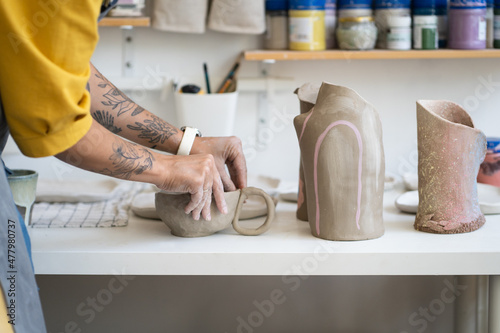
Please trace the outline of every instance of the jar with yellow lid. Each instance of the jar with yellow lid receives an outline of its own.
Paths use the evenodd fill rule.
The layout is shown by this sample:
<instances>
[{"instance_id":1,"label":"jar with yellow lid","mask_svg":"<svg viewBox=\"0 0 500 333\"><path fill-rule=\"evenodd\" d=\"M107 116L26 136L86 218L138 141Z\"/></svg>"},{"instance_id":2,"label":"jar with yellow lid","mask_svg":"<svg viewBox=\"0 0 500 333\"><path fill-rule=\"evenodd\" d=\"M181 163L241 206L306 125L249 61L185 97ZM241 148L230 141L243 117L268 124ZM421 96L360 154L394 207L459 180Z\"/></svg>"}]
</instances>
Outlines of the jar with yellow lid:
<instances>
[{"instance_id":1,"label":"jar with yellow lid","mask_svg":"<svg viewBox=\"0 0 500 333\"><path fill-rule=\"evenodd\" d=\"M341 49L348 50L369 50L374 48L377 38L377 28L372 16L362 16L360 17L345 17L339 18L339 24L336 32L338 44Z\"/></svg>"},{"instance_id":2,"label":"jar with yellow lid","mask_svg":"<svg viewBox=\"0 0 500 333\"><path fill-rule=\"evenodd\" d=\"M291 50L308 51L314 51L325 50L326 46L325 39L325 0L289 0L289 47Z\"/></svg>"}]
</instances>

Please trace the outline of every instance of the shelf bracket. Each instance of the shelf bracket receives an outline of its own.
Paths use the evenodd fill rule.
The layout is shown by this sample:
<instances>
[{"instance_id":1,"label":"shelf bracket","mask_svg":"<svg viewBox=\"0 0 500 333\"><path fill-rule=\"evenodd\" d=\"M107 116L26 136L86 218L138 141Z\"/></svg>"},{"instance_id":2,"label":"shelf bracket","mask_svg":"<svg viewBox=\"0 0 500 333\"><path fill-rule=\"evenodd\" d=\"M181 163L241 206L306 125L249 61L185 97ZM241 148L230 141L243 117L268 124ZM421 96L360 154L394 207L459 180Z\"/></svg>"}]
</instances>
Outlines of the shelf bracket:
<instances>
[{"instance_id":1,"label":"shelf bracket","mask_svg":"<svg viewBox=\"0 0 500 333\"><path fill-rule=\"evenodd\" d=\"M256 143L258 152L259 151L266 149L268 145L268 140L265 139L265 129L269 127L270 107L270 102L273 98L275 90L274 88L273 81L269 75L271 65L275 63L275 60L263 60L260 65L261 67L261 76L265 82L265 90L258 93L258 105Z\"/></svg>"},{"instance_id":2,"label":"shelf bracket","mask_svg":"<svg viewBox=\"0 0 500 333\"><path fill-rule=\"evenodd\" d=\"M133 77L135 72L134 63L134 42L135 32L132 26L121 26L122 34L122 77Z\"/></svg>"}]
</instances>

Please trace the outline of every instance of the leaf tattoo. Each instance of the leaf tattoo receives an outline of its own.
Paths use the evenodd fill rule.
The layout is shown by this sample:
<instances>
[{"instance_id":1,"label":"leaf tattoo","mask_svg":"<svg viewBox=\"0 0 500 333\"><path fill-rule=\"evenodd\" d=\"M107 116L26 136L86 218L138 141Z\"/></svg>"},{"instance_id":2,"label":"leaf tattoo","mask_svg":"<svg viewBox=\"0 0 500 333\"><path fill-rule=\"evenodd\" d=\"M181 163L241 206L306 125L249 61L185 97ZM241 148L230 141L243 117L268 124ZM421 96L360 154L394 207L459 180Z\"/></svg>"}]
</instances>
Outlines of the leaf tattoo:
<instances>
[{"instance_id":1,"label":"leaf tattoo","mask_svg":"<svg viewBox=\"0 0 500 333\"><path fill-rule=\"evenodd\" d=\"M113 149L114 153L109 157L114 167L114 171L107 168L101 171L101 173L111 176L126 179L130 179L133 174L137 175L141 174L145 171L152 169L155 159L151 152L134 144L130 143L125 144L120 142L121 143L113 143Z\"/></svg>"},{"instance_id":2,"label":"leaf tattoo","mask_svg":"<svg viewBox=\"0 0 500 333\"><path fill-rule=\"evenodd\" d=\"M136 112L139 107L129 98L122 92L108 81L101 73L97 73L94 75L102 81L97 85L101 88L110 88L103 96L108 100L100 102L104 105L109 106L114 110L118 108L117 116L119 116L134 109L135 109L132 115L138 114L143 111Z\"/></svg>"},{"instance_id":3,"label":"leaf tattoo","mask_svg":"<svg viewBox=\"0 0 500 333\"><path fill-rule=\"evenodd\" d=\"M107 129L113 133L116 134L122 131L122 129L114 125L114 116L112 115L108 112L98 110L93 113L92 112L92 117L100 124Z\"/></svg>"},{"instance_id":4,"label":"leaf tattoo","mask_svg":"<svg viewBox=\"0 0 500 333\"><path fill-rule=\"evenodd\" d=\"M135 122L135 126L133 125L126 125L129 129L137 131L141 131L138 137L143 139L147 139L149 143L153 144L162 143L162 144L170 137L178 132L177 129L171 127L164 121L160 118L154 115L151 115L151 119L144 120L145 123Z\"/></svg>"}]
</instances>

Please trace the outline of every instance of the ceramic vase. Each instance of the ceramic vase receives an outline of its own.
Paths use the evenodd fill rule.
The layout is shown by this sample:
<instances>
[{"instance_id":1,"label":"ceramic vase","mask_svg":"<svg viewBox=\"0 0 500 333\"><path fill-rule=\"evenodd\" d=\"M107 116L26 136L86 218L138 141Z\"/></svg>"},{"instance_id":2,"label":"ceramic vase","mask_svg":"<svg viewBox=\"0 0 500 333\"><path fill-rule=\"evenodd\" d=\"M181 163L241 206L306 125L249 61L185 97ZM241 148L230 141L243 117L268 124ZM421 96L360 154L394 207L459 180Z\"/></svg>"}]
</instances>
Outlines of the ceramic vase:
<instances>
[{"instance_id":1,"label":"ceramic vase","mask_svg":"<svg viewBox=\"0 0 500 333\"><path fill-rule=\"evenodd\" d=\"M312 234L317 237L329 240L361 240L377 238L384 234L382 210L383 211L384 178L385 170L384 153L382 141L382 126L377 112L373 107L354 91L348 88L323 82L318 95L316 105L307 112L296 117L294 123L300 144L307 198L307 212Z\"/></svg>"},{"instance_id":2,"label":"ceramic vase","mask_svg":"<svg viewBox=\"0 0 500 333\"><path fill-rule=\"evenodd\" d=\"M308 113L314 105L315 105L320 87L320 85L312 83L304 83L301 87L296 89L294 93L297 94L300 104L300 114ZM307 209L307 198L302 162L302 156L300 159L299 179L299 183L296 215L297 219L308 222Z\"/></svg>"},{"instance_id":3,"label":"ceramic vase","mask_svg":"<svg viewBox=\"0 0 500 333\"><path fill-rule=\"evenodd\" d=\"M417 230L434 233L448 234L468 232L476 230L484 224L485 218L479 208L476 178L480 164L486 155L486 137L481 131L475 128L471 118L463 108L456 104L448 101L430 100L419 100L417 104L418 165L418 180L419 204L414 226Z\"/></svg>"}]
</instances>

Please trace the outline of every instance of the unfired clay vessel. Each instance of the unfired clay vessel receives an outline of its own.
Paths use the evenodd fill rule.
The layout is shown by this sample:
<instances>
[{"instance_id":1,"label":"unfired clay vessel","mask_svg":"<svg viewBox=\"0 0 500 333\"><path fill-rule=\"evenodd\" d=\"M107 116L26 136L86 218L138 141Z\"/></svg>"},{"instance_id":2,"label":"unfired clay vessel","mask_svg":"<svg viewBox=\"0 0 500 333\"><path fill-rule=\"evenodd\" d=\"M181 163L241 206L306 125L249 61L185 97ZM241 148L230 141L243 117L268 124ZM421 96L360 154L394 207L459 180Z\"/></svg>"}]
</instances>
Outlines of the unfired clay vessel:
<instances>
[{"instance_id":1,"label":"unfired clay vessel","mask_svg":"<svg viewBox=\"0 0 500 333\"><path fill-rule=\"evenodd\" d=\"M320 87L320 85L312 83L304 83L301 87L296 89L295 92L297 95L300 102L300 113L303 114L309 112L316 103L317 98ZM307 209L307 198L305 184L302 161L302 157L300 158L299 181L298 197L297 204L297 208L296 215L297 219L308 222Z\"/></svg>"},{"instance_id":2,"label":"unfired clay vessel","mask_svg":"<svg viewBox=\"0 0 500 333\"><path fill-rule=\"evenodd\" d=\"M476 230L484 224L485 219L479 208L476 178L480 164L486 155L486 137L481 131L475 128L472 120L465 110L455 103L445 101L419 100L417 105L418 157L418 178L419 204L414 227L418 230L427 232L447 234L468 232Z\"/></svg>"},{"instance_id":3,"label":"unfired clay vessel","mask_svg":"<svg viewBox=\"0 0 500 333\"><path fill-rule=\"evenodd\" d=\"M239 190L224 193L225 198L228 210L227 214L220 213L214 201L212 201L211 210L211 221L206 221L201 219L197 221L192 218L192 214L185 214L184 207L190 202L190 195L186 193L170 193L160 192L156 193L155 202L157 212L162 221L170 228L173 235L183 237L198 237L207 236L224 229L232 224L234 229L239 233L243 235L259 235L265 232L270 228L270 224L273 220L275 215L275 206L271 197L261 189L250 187ZM262 196L266 202L268 211L266 220L261 226L256 229L251 229L245 228L239 225L239 218L243 204L247 198L252 195Z\"/></svg>"},{"instance_id":4,"label":"unfired clay vessel","mask_svg":"<svg viewBox=\"0 0 500 333\"><path fill-rule=\"evenodd\" d=\"M337 86L324 82L319 91L316 105L308 112L295 117L294 123L299 140L306 186L308 218L313 236L331 240L362 240L380 237L384 232L382 213L383 202L385 166L381 122L375 109L354 91L345 87Z\"/></svg>"}]
</instances>

